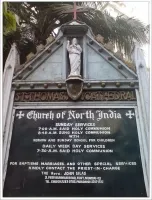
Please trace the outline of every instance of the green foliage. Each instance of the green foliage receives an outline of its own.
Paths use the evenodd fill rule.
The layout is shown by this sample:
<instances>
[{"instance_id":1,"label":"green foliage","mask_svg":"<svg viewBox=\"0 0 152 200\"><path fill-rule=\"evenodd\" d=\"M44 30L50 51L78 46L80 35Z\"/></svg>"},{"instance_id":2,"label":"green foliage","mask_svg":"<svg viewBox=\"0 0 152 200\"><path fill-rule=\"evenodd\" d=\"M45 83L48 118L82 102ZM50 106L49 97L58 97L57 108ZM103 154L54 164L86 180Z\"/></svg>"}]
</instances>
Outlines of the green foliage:
<instances>
[{"instance_id":1,"label":"green foliage","mask_svg":"<svg viewBox=\"0 0 152 200\"><path fill-rule=\"evenodd\" d=\"M7 5L8 3L7 2L3 2L3 33L5 36L9 34L13 31L16 31L16 20L15 15L12 11L8 10L8 5Z\"/></svg>"},{"instance_id":2,"label":"green foliage","mask_svg":"<svg viewBox=\"0 0 152 200\"><path fill-rule=\"evenodd\" d=\"M20 19L20 25L16 32L17 36L14 35L8 39L11 42L15 40L18 45L20 51L21 59L21 63L25 62L26 55L32 51L34 52L37 44L41 43L45 43L46 38L51 34L54 34L54 29L59 27L63 24L72 20L74 15L65 13L67 11L73 9L73 2L10 2L9 5L10 10L17 15ZM135 18L129 18L123 15L116 18L114 18L108 13L103 10L109 2L98 1L100 2L77 2L77 8L82 11L87 10L87 12L79 13L77 19L85 23L92 28L92 30L95 35L100 34L105 38L105 42L111 41L116 44L117 48L124 51L127 56L130 56L130 53L136 41L137 41L141 44L147 43L148 39L146 33L146 28L144 24ZM14 23L12 23L12 27L15 28ZM4 24L5 27L5 21Z\"/></svg>"},{"instance_id":3,"label":"green foliage","mask_svg":"<svg viewBox=\"0 0 152 200\"><path fill-rule=\"evenodd\" d=\"M7 2L3 2L3 13L7 12Z\"/></svg>"}]
</instances>

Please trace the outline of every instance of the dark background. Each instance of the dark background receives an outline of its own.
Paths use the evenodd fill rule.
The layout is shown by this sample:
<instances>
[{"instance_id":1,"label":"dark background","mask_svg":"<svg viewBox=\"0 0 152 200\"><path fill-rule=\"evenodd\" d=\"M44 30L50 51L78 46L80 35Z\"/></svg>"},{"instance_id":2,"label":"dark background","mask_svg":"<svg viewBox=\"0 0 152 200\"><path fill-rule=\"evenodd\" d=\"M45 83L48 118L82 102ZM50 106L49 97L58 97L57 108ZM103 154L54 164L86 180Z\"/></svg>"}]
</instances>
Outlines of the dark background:
<instances>
[{"instance_id":1,"label":"dark background","mask_svg":"<svg viewBox=\"0 0 152 200\"><path fill-rule=\"evenodd\" d=\"M9 156L8 165L4 188L3 196L8 197L54 197L52 196L61 197L134 197L143 197L147 196L146 193L142 169L139 145L135 116L130 120L125 114L128 110L132 110L133 113L135 109L110 109L111 110L121 113L122 117L121 119L103 119L99 121L84 118L81 120L65 120L57 119L53 120L47 119L48 120L40 119L36 121L32 119L30 120L24 117L21 119L15 118ZM112 143L100 143L106 145L106 149L113 149L115 153L68 153L36 153L37 148L41 147L42 143L32 143L33 138L68 138L68 135L37 135L38 127L43 126L49 127L54 126L56 122L68 122L72 123L79 122L83 123L87 122L96 123L96 126L111 126L111 134L107 135L88 135L84 134L80 135L80 138L114 138L116 141ZM128 161L133 162L137 162L137 166L123 166L120 171L87 171L87 176L101 176L101 179L105 182L102 184L49 184L45 183L44 176L38 171L33 170L29 171L27 166L8 166L11 161L30 161L37 162L46 161L50 162L54 161L67 162L71 161L72 162L113 162L111 163ZM80 112L85 112L86 109L71 109ZM50 110L35 110L39 112L47 113ZM55 113L65 110L63 109L57 109L52 111ZM95 113L95 111L99 109L88 109ZM25 114L31 110L22 110ZM101 109L106 113L109 109ZM96 143L88 143L92 145ZM96 144L100 144L98 141Z\"/></svg>"}]
</instances>

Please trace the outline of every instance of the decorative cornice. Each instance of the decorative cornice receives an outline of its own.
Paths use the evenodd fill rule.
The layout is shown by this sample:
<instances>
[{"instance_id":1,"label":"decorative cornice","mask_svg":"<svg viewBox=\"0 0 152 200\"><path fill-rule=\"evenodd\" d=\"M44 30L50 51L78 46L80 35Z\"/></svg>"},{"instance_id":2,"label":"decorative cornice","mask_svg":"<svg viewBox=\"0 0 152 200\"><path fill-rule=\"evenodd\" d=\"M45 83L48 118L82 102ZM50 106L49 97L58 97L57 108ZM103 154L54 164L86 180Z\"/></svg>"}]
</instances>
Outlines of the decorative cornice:
<instances>
[{"instance_id":1,"label":"decorative cornice","mask_svg":"<svg viewBox=\"0 0 152 200\"><path fill-rule=\"evenodd\" d=\"M130 89L132 88L137 89L139 86L138 82L139 81L130 79L121 81L123 80L104 81L84 80L83 89L87 89L94 90L99 89L103 90L112 89ZM13 90L50 90L66 90L66 83L64 82L36 82L18 81L20 80L12 82L12 86Z\"/></svg>"}]
</instances>

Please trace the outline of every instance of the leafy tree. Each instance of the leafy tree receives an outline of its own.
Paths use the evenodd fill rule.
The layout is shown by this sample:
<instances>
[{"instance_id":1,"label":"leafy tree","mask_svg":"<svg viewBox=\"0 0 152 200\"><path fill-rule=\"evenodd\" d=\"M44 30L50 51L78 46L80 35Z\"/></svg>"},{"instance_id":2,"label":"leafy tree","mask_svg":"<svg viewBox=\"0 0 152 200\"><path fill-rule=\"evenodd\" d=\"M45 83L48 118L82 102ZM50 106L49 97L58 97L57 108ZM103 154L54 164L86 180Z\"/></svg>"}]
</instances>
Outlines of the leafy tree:
<instances>
[{"instance_id":1,"label":"leafy tree","mask_svg":"<svg viewBox=\"0 0 152 200\"><path fill-rule=\"evenodd\" d=\"M9 3L7 2L3 2L3 33L5 37L7 35L11 32L16 31L16 19L14 13L8 9L8 7Z\"/></svg>"},{"instance_id":2,"label":"leafy tree","mask_svg":"<svg viewBox=\"0 0 152 200\"><path fill-rule=\"evenodd\" d=\"M11 47L12 40L14 34L17 34L15 33L17 29L17 15L14 15L16 14L12 12L10 8L10 4L7 2L3 2L3 45L4 53L3 51L4 55L4 62L5 60L6 59L8 54ZM10 38L11 40L7 40Z\"/></svg>"},{"instance_id":3,"label":"leafy tree","mask_svg":"<svg viewBox=\"0 0 152 200\"><path fill-rule=\"evenodd\" d=\"M20 20L20 28L16 31L16 35L14 37L10 38L11 42L16 41L21 54L21 63L25 62L26 55L32 51L35 53L36 45L41 43L45 44L46 38L51 34L55 34L54 29L61 26L63 24L72 20L74 16L65 12L73 9L73 2L18 2L11 2L10 5L11 10L19 16ZM137 41L142 45L146 43L148 39L146 33L146 27L142 22L135 18L129 18L123 15L113 18L110 14L103 10L107 3L108 2L78 2L76 7L80 10L87 10L87 12L81 13L78 14L77 19L84 22L91 27L93 32L95 35L100 34L105 38L105 42L112 41L116 45L118 49L125 51L126 56L130 56L130 53L136 41Z\"/></svg>"}]
</instances>

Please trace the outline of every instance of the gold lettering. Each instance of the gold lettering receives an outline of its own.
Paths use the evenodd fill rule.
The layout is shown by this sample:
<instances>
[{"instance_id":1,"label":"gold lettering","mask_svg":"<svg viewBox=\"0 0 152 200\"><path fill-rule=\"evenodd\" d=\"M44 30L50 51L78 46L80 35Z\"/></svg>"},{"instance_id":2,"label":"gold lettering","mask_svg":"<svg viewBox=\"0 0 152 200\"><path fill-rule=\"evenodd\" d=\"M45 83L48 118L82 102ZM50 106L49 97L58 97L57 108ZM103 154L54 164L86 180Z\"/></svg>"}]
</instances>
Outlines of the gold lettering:
<instances>
[{"instance_id":1,"label":"gold lettering","mask_svg":"<svg viewBox=\"0 0 152 200\"><path fill-rule=\"evenodd\" d=\"M85 93L83 92L82 91L81 100L85 100Z\"/></svg>"},{"instance_id":2,"label":"gold lettering","mask_svg":"<svg viewBox=\"0 0 152 200\"><path fill-rule=\"evenodd\" d=\"M51 101L52 101L53 97L53 92L48 92L48 100Z\"/></svg>"},{"instance_id":3,"label":"gold lettering","mask_svg":"<svg viewBox=\"0 0 152 200\"><path fill-rule=\"evenodd\" d=\"M99 100L101 100L101 102L104 98L103 92L100 92L99 95Z\"/></svg>"},{"instance_id":4,"label":"gold lettering","mask_svg":"<svg viewBox=\"0 0 152 200\"><path fill-rule=\"evenodd\" d=\"M108 100L114 100L114 93L116 92L110 91L108 93Z\"/></svg>"},{"instance_id":5,"label":"gold lettering","mask_svg":"<svg viewBox=\"0 0 152 200\"><path fill-rule=\"evenodd\" d=\"M46 101L47 99L46 92L41 92L41 97L40 97L42 101Z\"/></svg>"},{"instance_id":6,"label":"gold lettering","mask_svg":"<svg viewBox=\"0 0 152 200\"><path fill-rule=\"evenodd\" d=\"M22 93L18 92L16 93L15 94L15 99L14 97L15 102L21 101L21 98L24 98L20 96L23 96Z\"/></svg>"},{"instance_id":7,"label":"gold lettering","mask_svg":"<svg viewBox=\"0 0 152 200\"><path fill-rule=\"evenodd\" d=\"M59 97L57 92L54 92L53 99L54 100L59 100Z\"/></svg>"},{"instance_id":8,"label":"gold lettering","mask_svg":"<svg viewBox=\"0 0 152 200\"><path fill-rule=\"evenodd\" d=\"M120 96L120 92L117 92L117 90L114 94L114 100L119 100Z\"/></svg>"},{"instance_id":9,"label":"gold lettering","mask_svg":"<svg viewBox=\"0 0 152 200\"><path fill-rule=\"evenodd\" d=\"M104 95L104 100L108 101L108 92L105 92Z\"/></svg>"},{"instance_id":10,"label":"gold lettering","mask_svg":"<svg viewBox=\"0 0 152 200\"><path fill-rule=\"evenodd\" d=\"M14 101L17 102L37 102L42 101L43 102L50 101L65 101L70 100L70 99L66 91L62 91L54 92L50 91L46 92L47 91L41 92L32 92L28 91L30 92L16 92L15 95ZM119 100L117 101L132 100L136 100L135 92L133 91L87 91L88 92L84 91L81 96L81 101L114 101Z\"/></svg>"},{"instance_id":11,"label":"gold lettering","mask_svg":"<svg viewBox=\"0 0 152 200\"><path fill-rule=\"evenodd\" d=\"M120 100L127 100L127 99L125 91L120 91L120 96L121 96Z\"/></svg>"},{"instance_id":12,"label":"gold lettering","mask_svg":"<svg viewBox=\"0 0 152 200\"><path fill-rule=\"evenodd\" d=\"M29 100L30 101L34 102L35 100L35 92L29 92L30 95Z\"/></svg>"},{"instance_id":13,"label":"gold lettering","mask_svg":"<svg viewBox=\"0 0 152 200\"><path fill-rule=\"evenodd\" d=\"M85 92L85 100L90 100L90 92Z\"/></svg>"},{"instance_id":14,"label":"gold lettering","mask_svg":"<svg viewBox=\"0 0 152 200\"><path fill-rule=\"evenodd\" d=\"M25 102L27 101L28 102L32 100L31 95L31 93L27 92L23 92L23 96L24 96L22 101L26 101Z\"/></svg>"},{"instance_id":15,"label":"gold lettering","mask_svg":"<svg viewBox=\"0 0 152 200\"><path fill-rule=\"evenodd\" d=\"M130 92L127 92L126 96L127 100L131 100L131 96L132 97Z\"/></svg>"},{"instance_id":16,"label":"gold lettering","mask_svg":"<svg viewBox=\"0 0 152 200\"><path fill-rule=\"evenodd\" d=\"M69 98L66 92L63 92L63 98L64 96L63 100L68 100Z\"/></svg>"},{"instance_id":17,"label":"gold lettering","mask_svg":"<svg viewBox=\"0 0 152 200\"><path fill-rule=\"evenodd\" d=\"M97 95L98 97L97 92L92 92L91 95L91 100L94 100L92 99L97 100L98 100L97 97Z\"/></svg>"},{"instance_id":18,"label":"gold lettering","mask_svg":"<svg viewBox=\"0 0 152 200\"><path fill-rule=\"evenodd\" d=\"M136 100L136 97L134 92L132 90L131 93L132 100Z\"/></svg>"},{"instance_id":19,"label":"gold lettering","mask_svg":"<svg viewBox=\"0 0 152 200\"><path fill-rule=\"evenodd\" d=\"M34 95L34 101L39 101L41 98L41 93L39 92L35 92Z\"/></svg>"}]
</instances>

